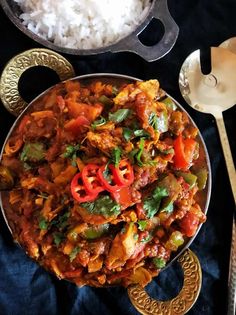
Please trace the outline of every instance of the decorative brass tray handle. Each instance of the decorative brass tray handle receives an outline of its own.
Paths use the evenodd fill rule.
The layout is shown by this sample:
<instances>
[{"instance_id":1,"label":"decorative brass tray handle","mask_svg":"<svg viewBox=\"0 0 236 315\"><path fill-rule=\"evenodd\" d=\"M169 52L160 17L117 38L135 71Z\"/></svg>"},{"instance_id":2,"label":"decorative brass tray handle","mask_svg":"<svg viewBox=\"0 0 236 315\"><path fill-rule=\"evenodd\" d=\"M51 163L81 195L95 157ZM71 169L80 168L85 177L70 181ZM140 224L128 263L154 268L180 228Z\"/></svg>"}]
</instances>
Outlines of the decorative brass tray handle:
<instances>
[{"instance_id":1,"label":"decorative brass tray handle","mask_svg":"<svg viewBox=\"0 0 236 315\"><path fill-rule=\"evenodd\" d=\"M38 49L29 50L17 55L10 60L7 64L2 73L0 81L0 96L3 104L9 112L16 116L18 116L24 109L28 105L21 97L18 90L18 85L21 75L28 69L37 66L44 66L50 68L56 72L62 81L71 78L75 76L74 70L72 66L69 61L59 54L53 51L46 49Z\"/></svg>"},{"instance_id":2,"label":"decorative brass tray handle","mask_svg":"<svg viewBox=\"0 0 236 315\"><path fill-rule=\"evenodd\" d=\"M197 257L191 250L187 249L178 259L178 263L179 262L183 270L184 276L184 281L183 286L180 292L176 297L171 300L165 301L159 301L154 299L150 297L144 289L139 285L134 285L129 287L128 290L129 297L133 305L141 314L146 315L179 315L186 314L194 304L198 297L201 288L202 278L201 266Z\"/></svg>"},{"instance_id":3,"label":"decorative brass tray handle","mask_svg":"<svg viewBox=\"0 0 236 315\"><path fill-rule=\"evenodd\" d=\"M9 61L2 73L0 84L0 96L3 104L9 112L16 116L18 116L25 108L28 105L21 97L18 90L18 86L19 80L24 71L35 66L46 66L56 71L62 81L74 77L74 70L71 64L63 57L57 53L54 52L47 49L31 49L16 56ZM200 292L202 276L200 264L196 256L191 250L187 249L178 259L178 261L182 267L184 274L184 284L178 296L171 300L165 301L158 301L150 297L142 287L138 285L133 285L128 288L128 295L134 307L143 315L181 315L186 313L194 304Z\"/></svg>"}]
</instances>

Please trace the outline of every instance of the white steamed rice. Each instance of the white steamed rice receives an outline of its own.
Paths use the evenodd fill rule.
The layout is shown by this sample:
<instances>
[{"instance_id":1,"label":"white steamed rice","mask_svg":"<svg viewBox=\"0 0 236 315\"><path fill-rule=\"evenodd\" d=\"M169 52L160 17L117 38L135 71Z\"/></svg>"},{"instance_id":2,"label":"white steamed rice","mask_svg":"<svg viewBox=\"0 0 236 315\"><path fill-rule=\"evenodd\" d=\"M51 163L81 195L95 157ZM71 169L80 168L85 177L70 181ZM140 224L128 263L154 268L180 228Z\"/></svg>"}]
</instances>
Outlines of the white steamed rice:
<instances>
[{"instance_id":1,"label":"white steamed rice","mask_svg":"<svg viewBox=\"0 0 236 315\"><path fill-rule=\"evenodd\" d=\"M53 42L57 45L63 47L81 49L89 49L102 47L116 42L130 33L137 27L147 14L150 6L150 0L14 0L21 8L23 12L20 17L29 30L42 37Z\"/></svg>"}]
</instances>

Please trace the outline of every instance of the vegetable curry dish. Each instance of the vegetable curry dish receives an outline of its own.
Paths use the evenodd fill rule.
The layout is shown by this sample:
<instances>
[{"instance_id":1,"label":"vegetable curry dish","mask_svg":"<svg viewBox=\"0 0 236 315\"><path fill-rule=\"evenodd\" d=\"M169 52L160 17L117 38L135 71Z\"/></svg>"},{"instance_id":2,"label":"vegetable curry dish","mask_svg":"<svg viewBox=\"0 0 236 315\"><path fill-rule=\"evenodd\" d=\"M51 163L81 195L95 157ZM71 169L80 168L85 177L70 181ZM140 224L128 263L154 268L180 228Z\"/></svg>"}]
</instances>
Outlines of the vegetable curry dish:
<instances>
[{"instance_id":1,"label":"vegetable curry dish","mask_svg":"<svg viewBox=\"0 0 236 315\"><path fill-rule=\"evenodd\" d=\"M134 283L144 286L165 267L167 262L196 232L200 224L207 220L204 212L204 189L206 185L208 173L205 152L196 128L189 118L161 88L157 80L116 84L95 79L86 84L75 79L59 84L33 103L21 117L12 132L4 148L1 162L7 171L8 180L14 182L13 189L2 192L3 207L14 237L30 256L46 269L54 273L59 278L71 281L80 286L85 285L97 286L120 285L127 286Z\"/></svg>"}]
</instances>

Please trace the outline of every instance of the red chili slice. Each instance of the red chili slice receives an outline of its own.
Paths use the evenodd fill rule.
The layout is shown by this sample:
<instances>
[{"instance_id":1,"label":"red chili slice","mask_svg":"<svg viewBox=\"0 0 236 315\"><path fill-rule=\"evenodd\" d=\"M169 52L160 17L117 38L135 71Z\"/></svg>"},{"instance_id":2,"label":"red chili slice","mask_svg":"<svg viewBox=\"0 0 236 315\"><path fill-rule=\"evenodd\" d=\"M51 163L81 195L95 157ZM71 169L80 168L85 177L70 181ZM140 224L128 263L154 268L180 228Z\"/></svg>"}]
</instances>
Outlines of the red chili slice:
<instances>
[{"instance_id":1,"label":"red chili slice","mask_svg":"<svg viewBox=\"0 0 236 315\"><path fill-rule=\"evenodd\" d=\"M114 178L114 180L118 185L123 186L128 186L132 184L134 180L134 175L133 168L130 163L126 160L121 160L116 168L114 165L109 166L112 171Z\"/></svg>"},{"instance_id":2,"label":"red chili slice","mask_svg":"<svg viewBox=\"0 0 236 315\"><path fill-rule=\"evenodd\" d=\"M110 192L115 192L119 190L123 186L118 185L114 178L114 176L112 172L111 171L111 165L108 166L108 172L109 172L108 176L105 175L106 171L106 165L102 166L98 169L98 173L97 174L99 179L106 190Z\"/></svg>"},{"instance_id":3,"label":"red chili slice","mask_svg":"<svg viewBox=\"0 0 236 315\"><path fill-rule=\"evenodd\" d=\"M99 166L95 164L89 164L85 166L82 171L82 181L83 179L84 186L88 193L97 194L100 192L104 190L104 188L102 185L102 184L97 175L97 172L99 168Z\"/></svg>"},{"instance_id":4,"label":"red chili slice","mask_svg":"<svg viewBox=\"0 0 236 315\"><path fill-rule=\"evenodd\" d=\"M97 193L93 194L88 192L85 188L84 184L82 180L82 175L83 174L79 173L75 175L71 182L71 193L74 199L80 203L85 202L91 201L95 200L98 195Z\"/></svg>"}]
</instances>

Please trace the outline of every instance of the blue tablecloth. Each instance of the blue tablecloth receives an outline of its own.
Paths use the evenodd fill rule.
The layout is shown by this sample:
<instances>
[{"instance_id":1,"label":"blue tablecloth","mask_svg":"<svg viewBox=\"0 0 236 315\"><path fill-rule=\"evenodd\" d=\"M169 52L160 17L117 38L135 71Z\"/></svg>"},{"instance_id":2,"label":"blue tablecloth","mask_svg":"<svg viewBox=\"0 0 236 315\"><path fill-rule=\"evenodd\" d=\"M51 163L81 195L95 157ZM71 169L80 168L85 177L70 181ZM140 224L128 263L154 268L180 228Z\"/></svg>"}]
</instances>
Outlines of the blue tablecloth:
<instances>
[{"instance_id":1,"label":"blue tablecloth","mask_svg":"<svg viewBox=\"0 0 236 315\"><path fill-rule=\"evenodd\" d=\"M201 292L196 303L188 314L195 315L226 315L227 303L227 282L232 220L234 205L215 122L211 115L205 115L196 112L186 105L180 94L178 87L178 76L181 65L187 55L198 48L205 49L211 46L217 46L226 39L236 35L236 25L235 21L236 7L236 1L224 0L168 0L169 8L180 29L179 37L176 44L170 53L160 60L149 64L137 56L130 53L108 54L92 57L77 57L67 56L74 66L77 74L101 72L111 72L131 75L143 79L158 78L162 87L182 104L192 116L201 131L207 146L211 160L213 185L212 194L207 220L191 247L198 257L201 263L203 274L203 280ZM2 217L0 221L0 315L51 315L55 314L70 315L125 315L138 314L130 302L125 289L121 288L98 289L86 287L78 288L74 285L62 280L58 280L29 259L22 250L15 245ZM27 49L40 46L20 32L8 19L0 8L0 70L1 72L6 62L15 55ZM156 278L147 288L148 292L155 298L170 298L176 295L182 284L183 278L176 262ZM20 86L21 92L28 100L59 80L47 70L39 69L30 71L22 78ZM236 157L236 111L234 107L225 113L225 121L234 157ZM0 144L1 146L14 119L4 108L0 105ZM153 28L149 32L159 32Z\"/></svg>"}]
</instances>

